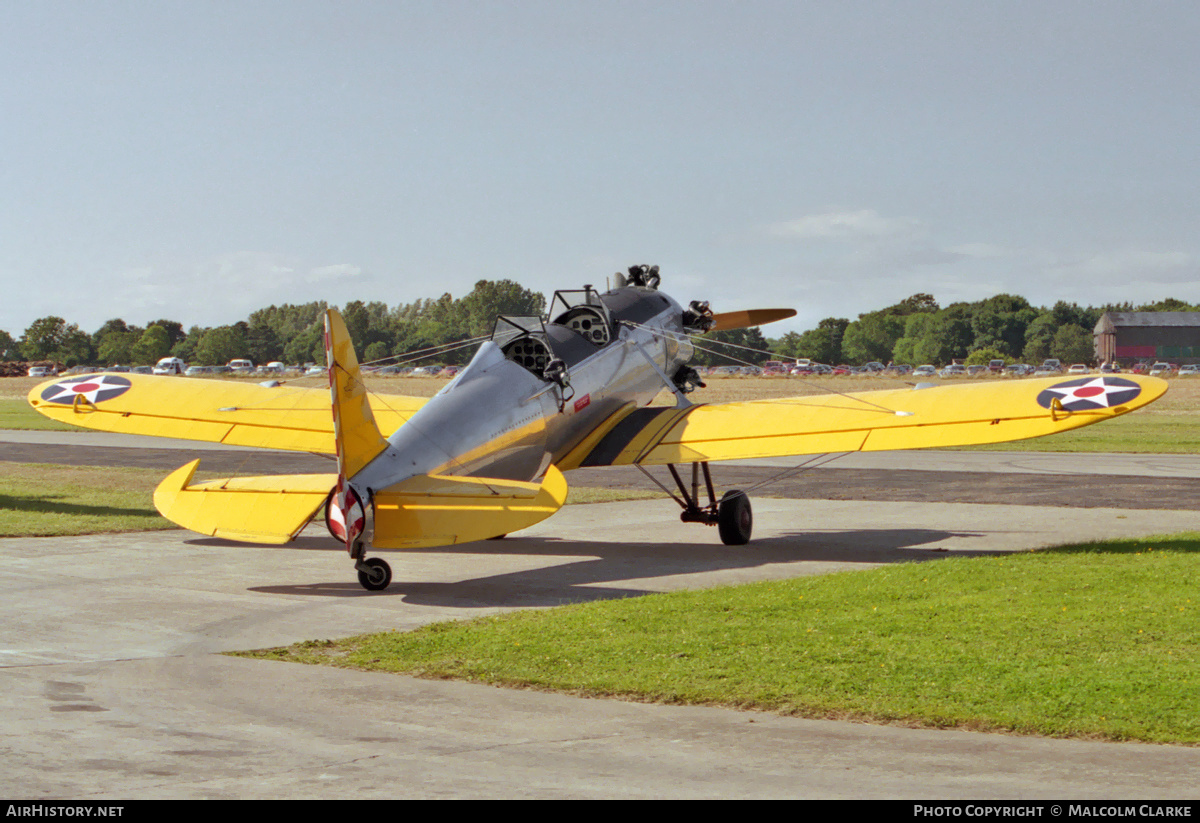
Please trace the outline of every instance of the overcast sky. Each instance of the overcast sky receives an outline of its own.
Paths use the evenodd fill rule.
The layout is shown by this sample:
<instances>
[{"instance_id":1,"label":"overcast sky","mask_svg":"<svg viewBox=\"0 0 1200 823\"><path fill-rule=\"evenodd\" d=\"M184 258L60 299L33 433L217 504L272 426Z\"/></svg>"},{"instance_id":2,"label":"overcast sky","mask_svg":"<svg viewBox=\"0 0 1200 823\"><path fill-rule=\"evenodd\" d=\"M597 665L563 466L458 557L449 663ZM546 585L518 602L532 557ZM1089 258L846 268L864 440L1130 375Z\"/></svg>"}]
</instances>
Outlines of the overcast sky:
<instances>
[{"instance_id":1,"label":"overcast sky","mask_svg":"<svg viewBox=\"0 0 1200 823\"><path fill-rule=\"evenodd\" d=\"M923 290L946 304L1010 291L1036 303L1200 299L1200 4L1193 2L833 2L592 1L256 2L6 0L0 20L0 327L17 336L38 316L57 314L91 332L112 316L140 324L162 317L205 326L236 322L258 307L286 302L380 300L392 305L447 292L462 297L478 279L512 278L540 292L596 284L632 263L658 263L665 290L681 301L709 299L716 310L792 305L800 317L765 331L804 330L826 316L855 317Z\"/></svg>"}]
</instances>

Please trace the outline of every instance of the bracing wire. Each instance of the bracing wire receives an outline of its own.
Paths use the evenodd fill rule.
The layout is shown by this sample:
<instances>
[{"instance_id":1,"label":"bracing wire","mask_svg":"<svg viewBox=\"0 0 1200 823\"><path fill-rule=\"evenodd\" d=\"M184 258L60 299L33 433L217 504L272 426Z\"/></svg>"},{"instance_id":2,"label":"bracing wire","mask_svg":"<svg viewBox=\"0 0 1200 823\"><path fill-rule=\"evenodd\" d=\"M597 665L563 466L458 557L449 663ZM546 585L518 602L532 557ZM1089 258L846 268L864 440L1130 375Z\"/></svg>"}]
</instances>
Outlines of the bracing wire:
<instances>
[{"instance_id":1,"label":"bracing wire","mask_svg":"<svg viewBox=\"0 0 1200 823\"><path fill-rule=\"evenodd\" d=\"M748 366L756 366L756 364L736 358L729 354L700 345L699 341L703 340L707 343L731 347L758 354L774 355L774 353L737 344L714 340L686 332L671 332L688 338L696 349ZM901 414L898 411L844 392L811 382L800 378L797 382L820 389L825 392L841 396L889 414ZM627 325L655 333L663 334L663 330L627 321Z\"/></svg>"}]
</instances>

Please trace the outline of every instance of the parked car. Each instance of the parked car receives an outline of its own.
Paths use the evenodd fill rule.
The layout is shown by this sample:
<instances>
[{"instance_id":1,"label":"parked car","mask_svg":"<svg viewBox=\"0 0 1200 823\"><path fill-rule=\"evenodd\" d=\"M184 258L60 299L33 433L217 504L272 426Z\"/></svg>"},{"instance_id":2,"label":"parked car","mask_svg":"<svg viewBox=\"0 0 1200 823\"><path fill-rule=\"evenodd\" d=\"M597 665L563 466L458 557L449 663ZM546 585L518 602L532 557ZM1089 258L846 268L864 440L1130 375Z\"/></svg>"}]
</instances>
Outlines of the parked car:
<instances>
[{"instance_id":1,"label":"parked car","mask_svg":"<svg viewBox=\"0 0 1200 823\"><path fill-rule=\"evenodd\" d=\"M1164 362L1157 362L1152 364L1148 373L1151 376L1158 376L1167 375L1172 372L1171 364Z\"/></svg>"},{"instance_id":2,"label":"parked car","mask_svg":"<svg viewBox=\"0 0 1200 823\"><path fill-rule=\"evenodd\" d=\"M1187 364L1180 368L1177 376L1182 377L1188 377L1200 375L1200 364Z\"/></svg>"},{"instance_id":3,"label":"parked car","mask_svg":"<svg viewBox=\"0 0 1200 823\"><path fill-rule=\"evenodd\" d=\"M989 361L987 368L991 373L1002 373L1005 369L1005 361L1001 359L993 359Z\"/></svg>"},{"instance_id":4,"label":"parked car","mask_svg":"<svg viewBox=\"0 0 1200 823\"><path fill-rule=\"evenodd\" d=\"M164 357L157 362L153 369L153 373L159 375L174 375L183 374L187 367L183 360L177 357Z\"/></svg>"},{"instance_id":5,"label":"parked car","mask_svg":"<svg viewBox=\"0 0 1200 823\"><path fill-rule=\"evenodd\" d=\"M1018 363L1007 366L1005 370L1010 376L1021 377L1033 373L1034 369L1031 365L1027 364Z\"/></svg>"},{"instance_id":6,"label":"parked car","mask_svg":"<svg viewBox=\"0 0 1200 823\"><path fill-rule=\"evenodd\" d=\"M980 376L991 373L988 367L984 365L971 365L967 367L967 375L973 377Z\"/></svg>"},{"instance_id":7,"label":"parked car","mask_svg":"<svg viewBox=\"0 0 1200 823\"><path fill-rule=\"evenodd\" d=\"M948 365L938 372L938 376L943 378L960 377L967 375L967 369L964 365L952 364Z\"/></svg>"},{"instance_id":8,"label":"parked car","mask_svg":"<svg viewBox=\"0 0 1200 823\"><path fill-rule=\"evenodd\" d=\"M254 370L254 365L252 361L247 359L233 359L227 364L229 368L233 373L242 374L251 374Z\"/></svg>"},{"instance_id":9,"label":"parked car","mask_svg":"<svg viewBox=\"0 0 1200 823\"><path fill-rule=\"evenodd\" d=\"M1085 364L1074 364L1069 367L1068 372L1070 374L1076 375L1083 374L1089 374L1090 370Z\"/></svg>"},{"instance_id":10,"label":"parked car","mask_svg":"<svg viewBox=\"0 0 1200 823\"><path fill-rule=\"evenodd\" d=\"M28 369L27 376L32 377L45 377L54 376L54 372L51 368L43 366L33 366Z\"/></svg>"},{"instance_id":11,"label":"parked car","mask_svg":"<svg viewBox=\"0 0 1200 823\"><path fill-rule=\"evenodd\" d=\"M1103 374L1111 374L1120 373L1121 369L1119 365L1115 363L1103 363L1100 368L1100 372Z\"/></svg>"},{"instance_id":12,"label":"parked car","mask_svg":"<svg viewBox=\"0 0 1200 823\"><path fill-rule=\"evenodd\" d=\"M1063 369L1061 360L1054 358L1047 358L1038 370L1040 372L1044 371L1048 373L1061 373Z\"/></svg>"},{"instance_id":13,"label":"parked car","mask_svg":"<svg viewBox=\"0 0 1200 823\"><path fill-rule=\"evenodd\" d=\"M912 376L918 378L928 378L937 376L937 369L932 365L926 364L928 365L922 365L913 370Z\"/></svg>"}]
</instances>

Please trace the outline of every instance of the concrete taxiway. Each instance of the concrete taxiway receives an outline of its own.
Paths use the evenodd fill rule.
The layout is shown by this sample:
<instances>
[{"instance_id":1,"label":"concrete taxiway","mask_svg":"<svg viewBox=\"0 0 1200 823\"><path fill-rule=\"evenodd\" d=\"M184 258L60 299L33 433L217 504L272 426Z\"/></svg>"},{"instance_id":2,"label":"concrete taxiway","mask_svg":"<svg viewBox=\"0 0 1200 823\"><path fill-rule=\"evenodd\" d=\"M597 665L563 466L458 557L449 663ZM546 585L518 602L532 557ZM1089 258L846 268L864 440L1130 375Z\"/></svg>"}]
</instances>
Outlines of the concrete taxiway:
<instances>
[{"instance_id":1,"label":"concrete taxiway","mask_svg":"<svg viewBox=\"0 0 1200 823\"><path fill-rule=\"evenodd\" d=\"M857 569L893 562L1008 551L1084 539L1200 529L1200 513L1185 509L1089 508L903 502L757 499L754 544L744 548L723 547L713 529L680 524L668 500L570 506L543 524L503 541L388 555L396 574L391 589L374 595L360 589L345 555L317 528L285 548L247 546L176 531L132 535L0 540L0 729L0 781L9 796L28 798L658 797L1197 798L1200 749L1055 740L803 720L717 709L631 704L225 657L216 652L267 646L585 600Z\"/></svg>"}]
</instances>

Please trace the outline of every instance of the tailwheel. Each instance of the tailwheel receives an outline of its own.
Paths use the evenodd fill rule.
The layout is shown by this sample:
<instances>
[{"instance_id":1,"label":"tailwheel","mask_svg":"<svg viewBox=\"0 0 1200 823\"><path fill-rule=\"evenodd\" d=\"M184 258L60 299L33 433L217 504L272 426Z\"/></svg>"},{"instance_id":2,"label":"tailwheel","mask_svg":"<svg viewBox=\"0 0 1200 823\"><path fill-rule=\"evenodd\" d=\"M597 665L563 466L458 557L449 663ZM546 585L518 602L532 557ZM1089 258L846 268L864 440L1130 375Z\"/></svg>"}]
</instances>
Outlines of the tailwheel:
<instances>
[{"instance_id":1,"label":"tailwheel","mask_svg":"<svg viewBox=\"0 0 1200 823\"><path fill-rule=\"evenodd\" d=\"M371 558L356 564L359 582L367 591L381 591L388 587L392 578L392 572L389 564L380 558Z\"/></svg>"},{"instance_id":2,"label":"tailwheel","mask_svg":"<svg viewBox=\"0 0 1200 823\"><path fill-rule=\"evenodd\" d=\"M748 495L739 490L730 490L723 495L718 508L718 527L720 536L724 545L744 545L748 543L751 536L753 521L751 505Z\"/></svg>"}]
</instances>

